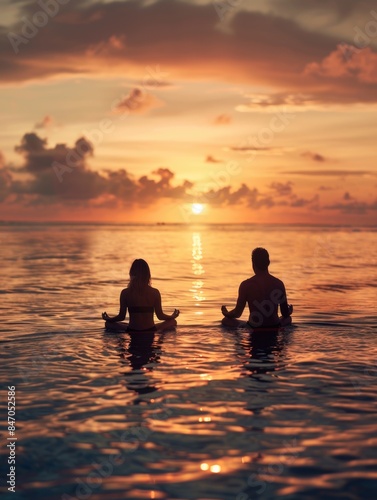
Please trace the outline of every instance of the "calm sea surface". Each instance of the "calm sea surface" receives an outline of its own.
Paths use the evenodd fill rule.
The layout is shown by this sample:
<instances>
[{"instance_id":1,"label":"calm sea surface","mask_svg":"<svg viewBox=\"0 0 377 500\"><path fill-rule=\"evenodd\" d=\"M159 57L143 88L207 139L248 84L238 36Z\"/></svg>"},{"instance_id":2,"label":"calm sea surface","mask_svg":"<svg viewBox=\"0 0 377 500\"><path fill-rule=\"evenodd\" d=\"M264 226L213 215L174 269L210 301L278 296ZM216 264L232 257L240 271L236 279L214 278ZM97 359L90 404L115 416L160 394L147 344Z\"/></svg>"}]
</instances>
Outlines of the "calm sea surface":
<instances>
[{"instance_id":1,"label":"calm sea surface","mask_svg":"<svg viewBox=\"0 0 377 500\"><path fill-rule=\"evenodd\" d=\"M0 343L1 419L0 482L2 498L35 500L204 499L237 500L260 499L377 499L377 311L377 229L231 226L132 226L4 225L0 227L1 303L2 317ZM290 302L294 305L294 325L273 336L250 335L246 330L228 331L220 327L220 305L234 306L239 283L251 275L250 252L256 246L264 246L270 251L270 271L285 282ZM117 313L121 288L127 284L129 266L135 258L144 258L150 263L154 286L161 290L165 312L181 309L177 330L156 335L153 342L131 345L129 335L105 333L100 312ZM7 421L7 386L16 386L16 428L15 435L16 493L8 492L6 482L11 451Z\"/></svg>"}]
</instances>

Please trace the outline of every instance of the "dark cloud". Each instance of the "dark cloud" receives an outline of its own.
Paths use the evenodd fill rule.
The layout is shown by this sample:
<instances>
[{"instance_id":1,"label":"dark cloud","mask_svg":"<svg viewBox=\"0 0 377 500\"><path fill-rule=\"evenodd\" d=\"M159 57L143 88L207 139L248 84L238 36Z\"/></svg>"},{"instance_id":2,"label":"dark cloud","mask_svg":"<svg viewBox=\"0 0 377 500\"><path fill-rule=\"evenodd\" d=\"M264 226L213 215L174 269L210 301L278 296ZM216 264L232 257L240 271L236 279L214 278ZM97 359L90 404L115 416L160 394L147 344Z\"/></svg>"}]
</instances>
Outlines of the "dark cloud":
<instances>
[{"instance_id":1,"label":"dark cloud","mask_svg":"<svg viewBox=\"0 0 377 500\"><path fill-rule=\"evenodd\" d=\"M225 206L229 206L241 204L257 209L267 206L271 207L275 204L270 197L262 193L256 188L251 188L243 183L237 190L233 190L231 186L226 186L215 189L211 189L204 193L202 200L210 203L214 205Z\"/></svg>"},{"instance_id":2,"label":"dark cloud","mask_svg":"<svg viewBox=\"0 0 377 500\"><path fill-rule=\"evenodd\" d=\"M329 205L324 206L323 209L336 210L346 214L351 214L362 215L368 212L373 211L377 211L377 200L371 203L369 203L352 199L350 202L340 202Z\"/></svg>"},{"instance_id":3,"label":"dark cloud","mask_svg":"<svg viewBox=\"0 0 377 500\"><path fill-rule=\"evenodd\" d=\"M144 176L137 179L124 169L116 171L94 171L89 168L88 161L93 154L93 145L84 138L79 138L71 149L66 144L57 144L54 148L49 148L46 139L42 139L36 133L28 133L23 136L20 145L15 148L24 158L24 162L20 167L13 169L16 178L4 167L0 169L0 195L3 200L9 196L16 195L18 201L27 204L32 204L68 202L78 205L94 203L98 206L102 204L106 205L111 201L125 205L130 204L150 204L161 198L184 198L193 184L185 179L181 185L173 185L175 174L166 168L160 168L152 172L152 177Z\"/></svg>"},{"instance_id":4,"label":"dark cloud","mask_svg":"<svg viewBox=\"0 0 377 500\"><path fill-rule=\"evenodd\" d=\"M298 197L297 195L293 195L290 204L291 207L300 208L308 206L310 206L313 208L318 209L319 207L319 197L317 193L316 195L311 198L307 199L307 198Z\"/></svg>"},{"instance_id":5,"label":"dark cloud","mask_svg":"<svg viewBox=\"0 0 377 500\"><path fill-rule=\"evenodd\" d=\"M92 144L83 137L79 138L71 148L64 144L58 144L53 147L49 147L47 140L32 132L24 135L20 143L15 149L23 158L23 164L10 170L6 165L4 160L0 154L0 201L13 202L19 206L42 205L51 206L55 205L77 207L118 207L135 205L144 206L151 206L160 199L174 199L181 202L192 202L198 199L197 193L193 193L194 184L186 179L177 185L174 172L166 167L159 167L147 175L136 177L124 169L95 171L90 168L89 161L94 152ZM300 210L304 208L311 210L326 208L330 210L338 210L344 213L363 213L377 209L377 202L370 204L356 200L346 191L341 201L321 208L318 193L310 198L303 198L293 191L293 182L272 181L266 190L261 190L243 183L236 189L229 185L219 186L214 183L202 193L200 201L216 206L223 207L239 205L255 210L282 206ZM354 176L356 171L351 171Z\"/></svg>"},{"instance_id":6,"label":"dark cloud","mask_svg":"<svg viewBox=\"0 0 377 500\"><path fill-rule=\"evenodd\" d=\"M326 160L326 158L322 155L321 154L308 151L303 153L302 154L301 156L305 157L317 162L325 162Z\"/></svg>"},{"instance_id":7,"label":"dark cloud","mask_svg":"<svg viewBox=\"0 0 377 500\"><path fill-rule=\"evenodd\" d=\"M215 205L224 206L243 205L249 208L256 210L263 208L271 208L279 206L283 206L295 208L300 208L307 207L311 209L319 209L319 196L316 195L308 199L300 197L292 191L291 183L287 183L273 183L269 186L275 192L262 192L256 188L252 188L243 183L238 189L233 190L230 186L226 186L216 189L212 189L203 194L201 201Z\"/></svg>"},{"instance_id":8,"label":"dark cloud","mask_svg":"<svg viewBox=\"0 0 377 500\"><path fill-rule=\"evenodd\" d=\"M1 164L0 167L0 202L3 202L8 196L10 192L12 183L12 176L9 170L5 167L1 167Z\"/></svg>"},{"instance_id":9,"label":"dark cloud","mask_svg":"<svg viewBox=\"0 0 377 500\"><path fill-rule=\"evenodd\" d=\"M283 13L288 16L300 13L306 12L311 14L316 13L328 16L332 23L337 22L350 17L355 13L360 14L364 17L371 10L376 8L375 0L364 0L361 2L354 0L305 0L305 3L301 0L286 0L282 2L281 0L270 0L271 5L279 12Z\"/></svg>"},{"instance_id":10,"label":"dark cloud","mask_svg":"<svg viewBox=\"0 0 377 500\"><path fill-rule=\"evenodd\" d=\"M147 68L151 61L157 61L162 68L180 79L218 79L255 85L264 84L274 88L284 89L284 93L248 105L269 107L274 101L303 107L309 103L331 103L376 102L376 54L368 47L362 51L358 51L350 58L342 57L341 50L336 48L340 38L302 27L293 15L287 15L290 3L282 2L275 12L266 13L236 10L228 31L219 29L218 18L212 3L203 5L173 0L143 2L139 0L103 2L90 2L78 0L61 6L57 15L51 18L45 26L34 29L35 34L25 38L25 19L31 20L36 11L41 10L35 2L19 3L19 21L13 26L0 28L0 75L2 83L20 81L59 75L96 74L109 76L130 75L140 77L141 72L149 80ZM330 5L347 16L352 10L347 0L347 10L334 0ZM300 12L305 2L291 3L293 12ZM229 124L227 115L221 115L218 124ZM321 1L321 8L325 11L328 5ZM310 0L311 9L318 4Z\"/></svg>"},{"instance_id":11,"label":"dark cloud","mask_svg":"<svg viewBox=\"0 0 377 500\"><path fill-rule=\"evenodd\" d=\"M280 182L272 182L269 187L273 190L275 195L282 196L287 196L292 194L292 182L289 181L284 183Z\"/></svg>"},{"instance_id":12,"label":"dark cloud","mask_svg":"<svg viewBox=\"0 0 377 500\"><path fill-rule=\"evenodd\" d=\"M47 148L47 139L43 139L33 132L31 133L26 133L21 140L21 144L15 147L15 151L23 155L25 160L24 165L19 169L32 174L51 169L53 162L59 162L63 164L67 163L68 168L74 168L77 170L84 169L88 157L93 155L93 147L85 138L81 138L76 141L74 148L69 148L64 144L58 144L53 148Z\"/></svg>"},{"instance_id":13,"label":"dark cloud","mask_svg":"<svg viewBox=\"0 0 377 500\"><path fill-rule=\"evenodd\" d=\"M348 170L344 169L342 170L315 170L309 171L305 170L289 171L285 171L281 173L291 175L314 176L323 176L338 177L355 176L359 176L370 175L375 176L376 174L375 172L367 170Z\"/></svg>"}]
</instances>

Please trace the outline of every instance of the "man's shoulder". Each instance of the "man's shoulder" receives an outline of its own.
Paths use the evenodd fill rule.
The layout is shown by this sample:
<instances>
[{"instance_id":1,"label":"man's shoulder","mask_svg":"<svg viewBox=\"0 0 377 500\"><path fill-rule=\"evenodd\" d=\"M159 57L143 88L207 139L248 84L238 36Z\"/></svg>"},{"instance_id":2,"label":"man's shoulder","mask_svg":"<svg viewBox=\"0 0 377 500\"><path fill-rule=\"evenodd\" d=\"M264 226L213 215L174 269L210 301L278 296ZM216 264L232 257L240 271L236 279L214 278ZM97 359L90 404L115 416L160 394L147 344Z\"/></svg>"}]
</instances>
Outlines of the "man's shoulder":
<instances>
[{"instance_id":1,"label":"man's shoulder","mask_svg":"<svg viewBox=\"0 0 377 500\"><path fill-rule=\"evenodd\" d=\"M251 276L253 277L248 278L241 282L240 287L248 287L252 285L255 280L255 276Z\"/></svg>"},{"instance_id":2,"label":"man's shoulder","mask_svg":"<svg viewBox=\"0 0 377 500\"><path fill-rule=\"evenodd\" d=\"M277 285L278 285L283 288L285 288L285 286L282 280L270 274L270 278L272 278L272 279L276 284Z\"/></svg>"}]
</instances>

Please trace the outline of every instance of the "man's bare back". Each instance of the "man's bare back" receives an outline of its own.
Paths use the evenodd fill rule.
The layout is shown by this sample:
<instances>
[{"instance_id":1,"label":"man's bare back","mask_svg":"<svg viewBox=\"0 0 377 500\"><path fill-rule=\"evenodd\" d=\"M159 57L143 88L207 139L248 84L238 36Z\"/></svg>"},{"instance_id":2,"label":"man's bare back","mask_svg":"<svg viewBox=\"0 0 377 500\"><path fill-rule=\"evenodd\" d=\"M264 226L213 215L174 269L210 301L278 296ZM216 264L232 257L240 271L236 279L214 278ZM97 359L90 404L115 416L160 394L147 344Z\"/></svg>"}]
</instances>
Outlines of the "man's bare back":
<instances>
[{"instance_id":1,"label":"man's bare back","mask_svg":"<svg viewBox=\"0 0 377 500\"><path fill-rule=\"evenodd\" d=\"M253 251L252 256L253 267L255 275L240 284L236 307L229 312L225 306L221 306L224 317L222 323L227 326L238 326L239 322L235 319L241 316L247 303L249 310L249 319L247 323L252 327L273 327L284 326L291 323L292 306L288 306L285 287L283 282L268 272L269 258L268 252L264 249L258 248ZM279 318L278 311L279 304L283 318Z\"/></svg>"}]
</instances>

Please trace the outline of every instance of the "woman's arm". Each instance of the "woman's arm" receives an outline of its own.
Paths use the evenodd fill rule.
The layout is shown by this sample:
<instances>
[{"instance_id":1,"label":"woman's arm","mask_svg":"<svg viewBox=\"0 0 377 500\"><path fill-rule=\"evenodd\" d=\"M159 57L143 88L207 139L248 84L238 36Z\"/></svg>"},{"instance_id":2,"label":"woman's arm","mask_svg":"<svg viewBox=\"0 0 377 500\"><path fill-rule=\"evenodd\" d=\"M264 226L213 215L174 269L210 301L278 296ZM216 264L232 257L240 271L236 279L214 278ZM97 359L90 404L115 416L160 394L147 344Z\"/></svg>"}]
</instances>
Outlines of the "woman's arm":
<instances>
[{"instance_id":1,"label":"woman's arm","mask_svg":"<svg viewBox=\"0 0 377 500\"><path fill-rule=\"evenodd\" d=\"M179 314L179 310L175 309L172 315L168 315L164 313L162 309L161 296L159 290L155 289L156 290L155 305L155 311L156 315L159 320L167 320L176 318Z\"/></svg>"},{"instance_id":2,"label":"woman's arm","mask_svg":"<svg viewBox=\"0 0 377 500\"><path fill-rule=\"evenodd\" d=\"M118 315L110 318L106 312L102 313L102 318L106 321L111 323L115 322L122 321L125 319L127 308L126 293L126 289L123 289L120 295L120 309Z\"/></svg>"}]
</instances>

